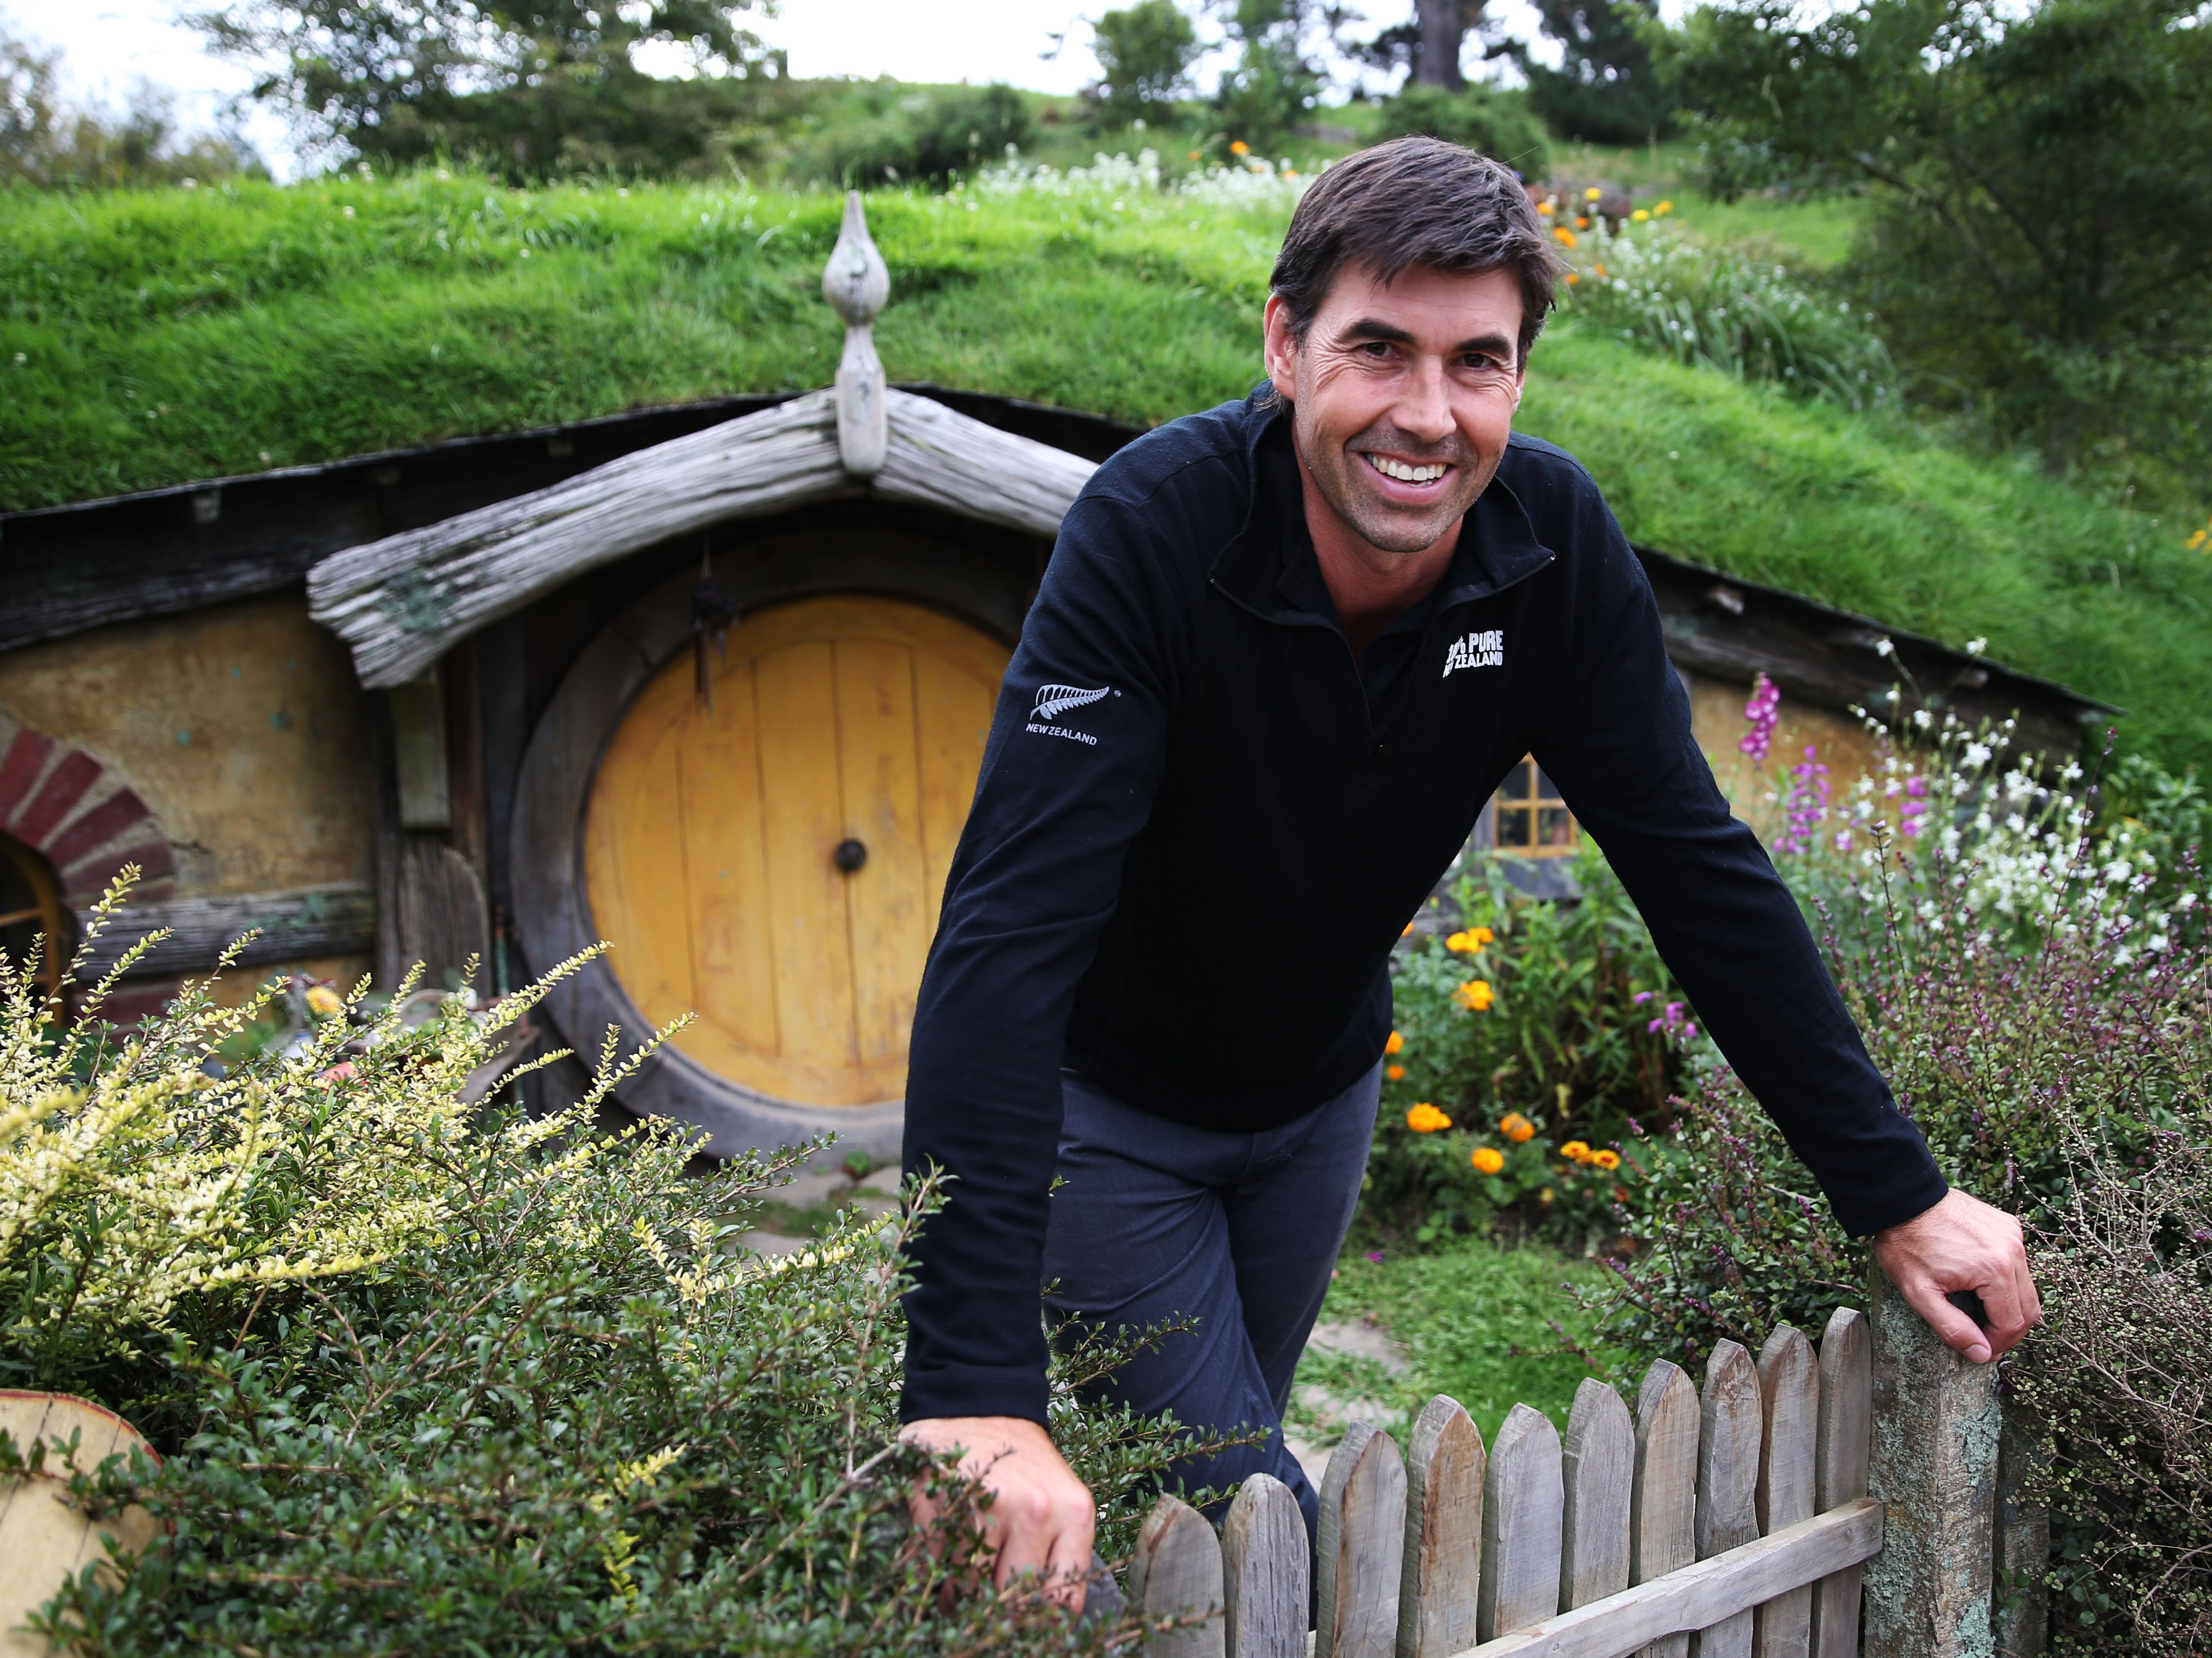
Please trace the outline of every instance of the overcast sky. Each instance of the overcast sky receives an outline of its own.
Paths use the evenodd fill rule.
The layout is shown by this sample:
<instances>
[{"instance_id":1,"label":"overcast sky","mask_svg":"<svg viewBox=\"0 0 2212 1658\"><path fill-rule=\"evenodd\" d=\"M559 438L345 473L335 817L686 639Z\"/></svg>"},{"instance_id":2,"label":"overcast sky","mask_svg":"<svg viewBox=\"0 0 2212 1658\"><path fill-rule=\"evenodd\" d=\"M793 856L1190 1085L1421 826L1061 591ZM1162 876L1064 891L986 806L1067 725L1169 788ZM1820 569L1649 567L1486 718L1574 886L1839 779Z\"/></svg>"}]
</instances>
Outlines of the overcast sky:
<instances>
[{"instance_id":1,"label":"overcast sky","mask_svg":"<svg viewBox=\"0 0 2212 1658\"><path fill-rule=\"evenodd\" d=\"M1086 6L1060 0L784 0L781 16L759 21L758 33L787 52L794 76L887 75L916 82L1001 81L1037 90L1069 94L1098 76L1084 16L1108 9L1116 0L1097 0ZM216 125L227 105L251 85L249 70L209 57L197 33L176 21L183 11L218 5L221 0L0 0L0 15L14 34L61 51L64 88L76 100L120 105L140 79L173 91L184 125L199 129ZM246 135L282 178L292 173L289 137L282 121L264 111L249 108L240 122ZM1368 0L1368 16L1378 27L1410 15L1411 0ZM1534 15L1525 0L1510 0L1492 9L1511 27L1516 12Z\"/></svg>"}]
</instances>

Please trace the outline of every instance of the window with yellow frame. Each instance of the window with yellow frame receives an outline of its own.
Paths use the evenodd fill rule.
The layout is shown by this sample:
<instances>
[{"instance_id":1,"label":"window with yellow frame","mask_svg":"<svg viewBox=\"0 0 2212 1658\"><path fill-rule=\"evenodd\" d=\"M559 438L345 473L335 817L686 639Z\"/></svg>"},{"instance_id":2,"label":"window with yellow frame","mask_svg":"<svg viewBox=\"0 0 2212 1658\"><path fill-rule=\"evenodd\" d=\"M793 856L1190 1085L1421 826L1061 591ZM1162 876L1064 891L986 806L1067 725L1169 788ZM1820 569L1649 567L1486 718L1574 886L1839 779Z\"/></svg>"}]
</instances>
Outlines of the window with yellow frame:
<instances>
[{"instance_id":1,"label":"window with yellow frame","mask_svg":"<svg viewBox=\"0 0 2212 1658\"><path fill-rule=\"evenodd\" d=\"M1492 848L1504 854L1528 858L1554 858L1572 856L1579 843L1579 827L1554 785L1531 757L1524 757L1513 767L1490 803Z\"/></svg>"},{"instance_id":2,"label":"window with yellow frame","mask_svg":"<svg viewBox=\"0 0 2212 1658\"><path fill-rule=\"evenodd\" d=\"M19 972L29 963L35 941L43 937L45 944L40 948L37 982L48 994L58 989L70 947L67 914L62 903L58 886L45 860L31 849L0 834L0 951Z\"/></svg>"}]
</instances>

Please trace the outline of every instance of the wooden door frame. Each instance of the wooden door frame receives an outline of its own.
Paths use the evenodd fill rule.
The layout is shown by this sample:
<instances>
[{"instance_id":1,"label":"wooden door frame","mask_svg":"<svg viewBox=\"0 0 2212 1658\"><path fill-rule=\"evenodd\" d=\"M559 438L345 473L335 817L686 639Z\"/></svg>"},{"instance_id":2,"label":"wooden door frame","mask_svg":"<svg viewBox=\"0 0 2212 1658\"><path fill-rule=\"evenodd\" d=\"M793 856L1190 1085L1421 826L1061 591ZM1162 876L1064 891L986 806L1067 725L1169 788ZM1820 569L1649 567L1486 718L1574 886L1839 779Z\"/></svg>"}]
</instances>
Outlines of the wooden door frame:
<instances>
[{"instance_id":1,"label":"wooden door frame","mask_svg":"<svg viewBox=\"0 0 2212 1658\"><path fill-rule=\"evenodd\" d=\"M691 593L698 575L689 568L663 580L600 633L576 658L532 734L518 779L511 842L514 923L531 972L540 973L590 947L603 936L591 915L584 866L584 822L592 784L609 743L638 696L670 660L692 647ZM894 598L938 609L1010 646L1017 641L1031 588L1027 578L977 549L887 527L845 526L781 532L715 552L714 577L748 614L781 602L845 592ZM668 1117L706 1133L701 1149L717 1156L796 1144L826 1130L875 1159L896 1159L902 1134L902 1100L855 1106L813 1106L762 1095L713 1072L665 1045L620 1089L620 1103L635 1115ZM600 957L555 987L544 1006L564 1042L582 1056L596 1056L611 1026L619 1029L625 1054L653 1034L609 962Z\"/></svg>"}]
</instances>

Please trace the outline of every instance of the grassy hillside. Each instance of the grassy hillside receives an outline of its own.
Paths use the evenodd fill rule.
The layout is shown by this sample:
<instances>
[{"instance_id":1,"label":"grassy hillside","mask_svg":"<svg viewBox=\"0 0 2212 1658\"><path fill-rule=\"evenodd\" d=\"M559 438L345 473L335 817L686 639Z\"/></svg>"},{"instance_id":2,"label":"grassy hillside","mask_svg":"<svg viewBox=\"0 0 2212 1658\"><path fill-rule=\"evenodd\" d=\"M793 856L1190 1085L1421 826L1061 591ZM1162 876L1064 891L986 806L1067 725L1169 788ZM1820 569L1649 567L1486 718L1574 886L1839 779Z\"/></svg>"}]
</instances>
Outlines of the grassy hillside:
<instances>
[{"instance_id":1,"label":"grassy hillside","mask_svg":"<svg viewBox=\"0 0 2212 1658\"><path fill-rule=\"evenodd\" d=\"M840 336L817 286L838 211L833 197L694 186L507 191L425 174L402 181L0 199L0 507L20 507L743 390L809 386L830 379ZM1575 329L1570 317L1539 348L1522 424L1583 457L1633 534L1656 545L1954 641L1986 635L1994 655L2128 706L2128 741L2176 763L2212 760L2212 682L2201 642L2212 599L2212 562L2185 550L2181 527L2116 509L2015 467L1968 460L1890 421L1856 418L1649 358ZM1256 315L1287 202L1279 191L1225 191L1213 203L1150 194L1133 180L1121 189L1069 195L877 195L869 210L895 281L878 339L891 374L1030 397L1148 424L1243 392L1257 376Z\"/></svg>"}]
</instances>

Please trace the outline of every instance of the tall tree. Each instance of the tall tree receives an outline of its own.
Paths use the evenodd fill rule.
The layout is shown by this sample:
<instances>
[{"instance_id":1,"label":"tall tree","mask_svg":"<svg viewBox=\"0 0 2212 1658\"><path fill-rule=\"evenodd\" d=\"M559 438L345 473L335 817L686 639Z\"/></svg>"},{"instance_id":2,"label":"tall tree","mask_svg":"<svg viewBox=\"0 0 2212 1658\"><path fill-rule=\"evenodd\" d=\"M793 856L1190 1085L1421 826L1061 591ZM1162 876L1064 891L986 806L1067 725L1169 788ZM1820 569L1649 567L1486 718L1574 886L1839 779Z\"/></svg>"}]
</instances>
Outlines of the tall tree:
<instances>
[{"instance_id":1,"label":"tall tree","mask_svg":"<svg viewBox=\"0 0 2212 1658\"><path fill-rule=\"evenodd\" d=\"M1528 81L1534 107L1555 131L1566 137L1598 143L1629 143L1662 135L1670 128L1673 102L1655 70L1645 35L1656 16L1656 0L1534 0L1543 33L1562 46L1562 62L1555 69L1533 58L1527 42L1510 42L1500 49L1517 64Z\"/></svg>"},{"instance_id":2,"label":"tall tree","mask_svg":"<svg viewBox=\"0 0 2212 1658\"><path fill-rule=\"evenodd\" d=\"M1413 15L1406 21L1382 30L1368 40L1347 43L1345 49L1353 57L1382 69L1403 68L1407 70L1407 83L1458 90L1467 85L1461 64L1467 35L1481 25L1485 0L1415 0Z\"/></svg>"},{"instance_id":3,"label":"tall tree","mask_svg":"<svg viewBox=\"0 0 2212 1658\"><path fill-rule=\"evenodd\" d=\"M2199 0L2043 0L2023 15L1978 0L1865 0L1811 21L1794 0L1741 0L1692 12L1681 30L1661 37L1661 65L1686 106L1704 112L1716 141L1753 148L1801 183L1845 185L1868 192L1874 210L1853 265L1891 343L1925 396L1979 403L2005 432L2040 440L2050 467L2064 471L2090 443L2120 443L2174 468L2189 492L2212 490L2212 33Z\"/></svg>"},{"instance_id":4,"label":"tall tree","mask_svg":"<svg viewBox=\"0 0 2212 1658\"><path fill-rule=\"evenodd\" d=\"M1092 96L1103 122L1111 126L1124 125L1139 118L1157 124L1172 116L1174 99L1188 89L1189 70L1199 50L1194 21L1172 0L1136 0L1134 4L1105 13L1095 21L1093 50L1103 72Z\"/></svg>"},{"instance_id":5,"label":"tall tree","mask_svg":"<svg viewBox=\"0 0 2212 1658\"><path fill-rule=\"evenodd\" d=\"M1258 147L1269 146L1296 126L1316 102L1325 80L1308 39L1317 27L1328 27L1341 14L1317 0L1217 0L1217 9L1237 53L1237 62L1223 74L1215 99L1230 137Z\"/></svg>"},{"instance_id":6,"label":"tall tree","mask_svg":"<svg viewBox=\"0 0 2212 1658\"><path fill-rule=\"evenodd\" d=\"M648 43L684 47L708 82L744 78L771 65L774 57L739 19L766 0L240 0L190 18L216 52L260 69L253 96L283 109L313 150L404 159L441 146L461 151L487 135L534 156L582 120L665 130L673 106L699 98L659 89L635 67L632 54ZM738 112L717 109L725 121Z\"/></svg>"}]
</instances>

